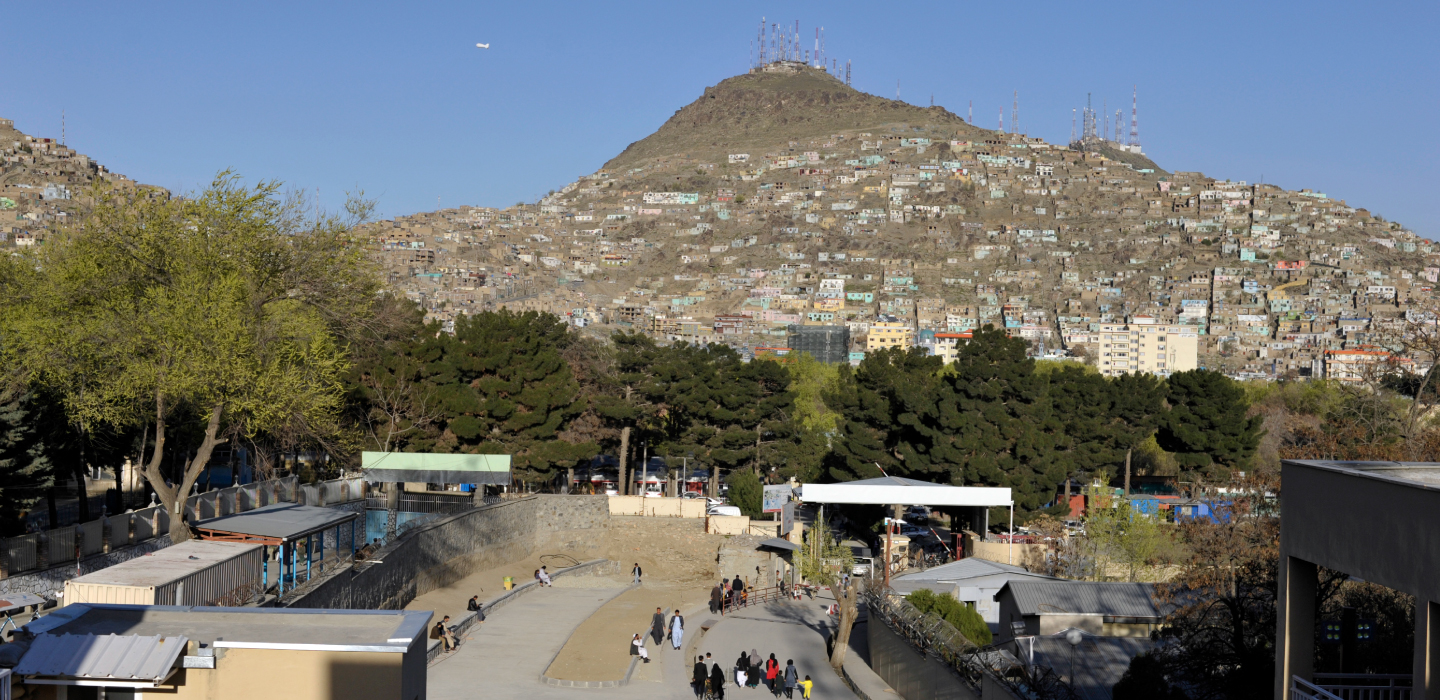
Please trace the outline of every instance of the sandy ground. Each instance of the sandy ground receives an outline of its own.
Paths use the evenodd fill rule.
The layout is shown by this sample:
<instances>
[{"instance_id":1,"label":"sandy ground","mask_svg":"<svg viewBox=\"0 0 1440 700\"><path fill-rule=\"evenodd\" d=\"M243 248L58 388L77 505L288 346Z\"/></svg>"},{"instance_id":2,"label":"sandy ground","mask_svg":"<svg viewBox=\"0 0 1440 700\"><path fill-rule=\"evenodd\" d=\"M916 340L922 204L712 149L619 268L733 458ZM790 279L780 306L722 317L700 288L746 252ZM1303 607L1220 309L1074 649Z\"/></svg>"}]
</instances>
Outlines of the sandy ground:
<instances>
[{"instance_id":1,"label":"sandy ground","mask_svg":"<svg viewBox=\"0 0 1440 700\"><path fill-rule=\"evenodd\" d=\"M655 607L661 607L668 623L673 609L688 610L708 600L708 589L652 583L626 592L603 606L579 625L546 672L546 676L566 680L616 680L624 677L630 663L629 642L633 634L648 634ZM647 644L653 658L662 653L676 653L668 640L663 640L657 649L652 640ZM697 630L699 621L686 618L686 626ZM576 577L573 583L583 582L586 577ZM566 581L563 577L557 581L557 586Z\"/></svg>"}]
</instances>

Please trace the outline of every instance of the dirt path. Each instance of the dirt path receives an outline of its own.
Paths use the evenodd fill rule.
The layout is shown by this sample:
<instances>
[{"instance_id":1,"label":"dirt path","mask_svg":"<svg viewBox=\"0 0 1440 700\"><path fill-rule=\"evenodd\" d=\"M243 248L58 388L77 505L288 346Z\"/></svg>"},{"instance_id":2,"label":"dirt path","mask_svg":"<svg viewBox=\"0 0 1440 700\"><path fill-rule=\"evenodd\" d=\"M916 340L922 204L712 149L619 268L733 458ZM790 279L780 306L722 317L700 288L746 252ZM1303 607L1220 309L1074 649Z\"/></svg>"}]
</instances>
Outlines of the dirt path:
<instances>
[{"instance_id":1,"label":"dirt path","mask_svg":"<svg viewBox=\"0 0 1440 700\"><path fill-rule=\"evenodd\" d=\"M623 678L630 664L629 643L635 633L647 634L656 607L663 608L668 624L670 613L677 607L683 610L692 608L708 599L708 589L682 585L648 584L626 592L602 606L576 629L546 672L547 676L563 680L617 680ZM652 659L658 659L658 655L675 653L667 639L658 648L648 642ZM687 627L698 631L699 620L687 620ZM576 577L570 585L582 585L588 577ZM567 579L557 579L557 587L567 583Z\"/></svg>"}]
</instances>

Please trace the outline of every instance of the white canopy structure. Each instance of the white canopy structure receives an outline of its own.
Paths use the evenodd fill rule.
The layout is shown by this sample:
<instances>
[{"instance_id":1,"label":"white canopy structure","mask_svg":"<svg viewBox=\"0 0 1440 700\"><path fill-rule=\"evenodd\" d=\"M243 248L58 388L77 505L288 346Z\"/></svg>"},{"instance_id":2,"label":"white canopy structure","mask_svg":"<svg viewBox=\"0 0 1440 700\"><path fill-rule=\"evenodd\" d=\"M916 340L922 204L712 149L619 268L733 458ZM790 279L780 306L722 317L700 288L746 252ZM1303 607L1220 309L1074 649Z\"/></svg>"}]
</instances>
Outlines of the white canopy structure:
<instances>
[{"instance_id":1,"label":"white canopy structure","mask_svg":"<svg viewBox=\"0 0 1440 700\"><path fill-rule=\"evenodd\" d=\"M899 477L885 477L830 484L801 484L796 493L802 502L824 504L919 505L938 507L1006 507L1010 509L1010 551L1008 557L1013 565L1013 501L1011 489L1007 487L966 487L932 483Z\"/></svg>"}]
</instances>

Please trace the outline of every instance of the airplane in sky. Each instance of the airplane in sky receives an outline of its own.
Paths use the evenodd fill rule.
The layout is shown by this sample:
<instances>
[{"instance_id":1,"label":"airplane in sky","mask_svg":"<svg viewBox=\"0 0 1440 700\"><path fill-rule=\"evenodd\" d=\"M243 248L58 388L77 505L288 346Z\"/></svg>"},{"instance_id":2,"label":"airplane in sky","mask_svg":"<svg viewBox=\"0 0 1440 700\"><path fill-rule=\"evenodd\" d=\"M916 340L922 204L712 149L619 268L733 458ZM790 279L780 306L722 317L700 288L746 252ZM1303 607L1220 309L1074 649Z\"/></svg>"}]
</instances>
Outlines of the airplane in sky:
<instances>
[{"instance_id":1,"label":"airplane in sky","mask_svg":"<svg viewBox=\"0 0 1440 700\"><path fill-rule=\"evenodd\" d=\"M490 44L488 43L478 43L475 45L479 48L486 49L490 48Z\"/></svg>"}]
</instances>

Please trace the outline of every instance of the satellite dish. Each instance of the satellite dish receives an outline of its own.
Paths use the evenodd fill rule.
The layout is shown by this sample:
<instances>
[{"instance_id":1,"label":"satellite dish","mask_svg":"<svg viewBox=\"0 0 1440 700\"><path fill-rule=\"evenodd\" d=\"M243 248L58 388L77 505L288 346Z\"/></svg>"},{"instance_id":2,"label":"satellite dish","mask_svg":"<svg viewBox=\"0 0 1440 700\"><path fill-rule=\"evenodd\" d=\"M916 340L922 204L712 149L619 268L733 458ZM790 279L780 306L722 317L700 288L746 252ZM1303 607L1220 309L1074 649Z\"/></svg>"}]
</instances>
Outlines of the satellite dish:
<instances>
[{"instance_id":1,"label":"satellite dish","mask_svg":"<svg viewBox=\"0 0 1440 700\"><path fill-rule=\"evenodd\" d=\"M476 46L477 48L488 49L490 48L490 44L488 43L477 43Z\"/></svg>"}]
</instances>

